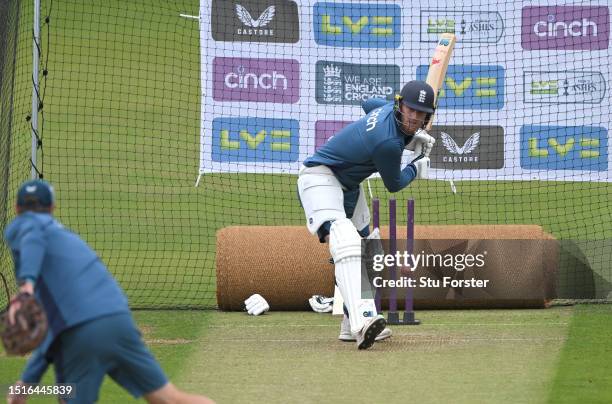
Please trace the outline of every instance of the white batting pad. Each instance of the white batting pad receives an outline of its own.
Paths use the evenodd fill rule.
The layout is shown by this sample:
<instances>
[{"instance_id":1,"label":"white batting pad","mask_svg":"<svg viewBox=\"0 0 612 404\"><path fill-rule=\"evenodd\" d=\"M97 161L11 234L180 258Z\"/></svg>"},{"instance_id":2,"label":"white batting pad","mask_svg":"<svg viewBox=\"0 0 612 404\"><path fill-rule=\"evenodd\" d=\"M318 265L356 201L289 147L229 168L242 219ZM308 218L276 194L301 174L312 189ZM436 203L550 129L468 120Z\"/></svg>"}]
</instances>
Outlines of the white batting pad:
<instances>
[{"instance_id":1,"label":"white batting pad","mask_svg":"<svg viewBox=\"0 0 612 404\"><path fill-rule=\"evenodd\" d=\"M335 273L337 285L343 297L349 313L349 318L351 325L351 331L354 333L360 332L367 319L377 315L373 299L361 299L361 238L353 224L349 219L342 219L334 222L331 227L330 236L330 250L335 263Z\"/></svg>"}]
</instances>

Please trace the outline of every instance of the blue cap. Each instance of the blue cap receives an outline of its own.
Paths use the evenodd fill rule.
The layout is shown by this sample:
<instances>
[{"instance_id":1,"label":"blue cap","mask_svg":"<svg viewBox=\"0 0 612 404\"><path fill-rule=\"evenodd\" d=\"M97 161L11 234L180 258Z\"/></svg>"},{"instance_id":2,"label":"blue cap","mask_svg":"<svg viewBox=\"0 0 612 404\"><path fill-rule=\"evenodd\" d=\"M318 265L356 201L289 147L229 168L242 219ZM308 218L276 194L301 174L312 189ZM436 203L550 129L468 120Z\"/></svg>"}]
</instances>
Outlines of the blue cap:
<instances>
[{"instance_id":1,"label":"blue cap","mask_svg":"<svg viewBox=\"0 0 612 404\"><path fill-rule=\"evenodd\" d=\"M22 184L18 191L17 198L17 206L27 208L48 208L54 205L55 201L54 190L52 186L48 183L46 181L37 179L28 181Z\"/></svg>"}]
</instances>

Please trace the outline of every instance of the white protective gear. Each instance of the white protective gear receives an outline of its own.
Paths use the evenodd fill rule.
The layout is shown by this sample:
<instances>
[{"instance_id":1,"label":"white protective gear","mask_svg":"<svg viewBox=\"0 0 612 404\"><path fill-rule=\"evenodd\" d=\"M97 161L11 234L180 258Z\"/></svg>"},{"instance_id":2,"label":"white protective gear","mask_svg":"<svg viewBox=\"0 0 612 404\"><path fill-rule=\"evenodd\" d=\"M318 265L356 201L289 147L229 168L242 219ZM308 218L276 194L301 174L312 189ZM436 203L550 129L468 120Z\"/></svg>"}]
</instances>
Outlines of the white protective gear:
<instances>
[{"instance_id":1,"label":"white protective gear","mask_svg":"<svg viewBox=\"0 0 612 404\"><path fill-rule=\"evenodd\" d=\"M254 294L244 301L245 307L249 315L257 316L264 313L268 311L270 307L266 300L259 294Z\"/></svg>"},{"instance_id":2,"label":"white protective gear","mask_svg":"<svg viewBox=\"0 0 612 404\"><path fill-rule=\"evenodd\" d=\"M354 210L351 220L357 230L359 231L363 229L370 224L370 213L362 183L360 186L360 191L357 203Z\"/></svg>"},{"instance_id":3,"label":"white protective gear","mask_svg":"<svg viewBox=\"0 0 612 404\"><path fill-rule=\"evenodd\" d=\"M330 251L334 260L336 282L341 293L348 311L351 325L351 331L356 334L361 331L367 319L368 320L377 316L374 299L362 299L361 278L361 238L353 224L350 220L345 218L333 222L331 227L330 236Z\"/></svg>"},{"instance_id":4,"label":"white protective gear","mask_svg":"<svg viewBox=\"0 0 612 404\"><path fill-rule=\"evenodd\" d=\"M334 290L334 295L333 300L334 298L332 309L332 314L333 316L340 315L344 315L344 311L343 307L344 305L344 301L342 296L337 285L335 285Z\"/></svg>"},{"instance_id":5,"label":"white protective gear","mask_svg":"<svg viewBox=\"0 0 612 404\"><path fill-rule=\"evenodd\" d=\"M346 214L344 208L344 199L342 187L340 183L331 170L326 166L307 167L303 166L299 173L298 184L298 190L301 202L305 213L308 229L313 236L323 223L327 221L332 221L346 218Z\"/></svg>"},{"instance_id":6,"label":"white protective gear","mask_svg":"<svg viewBox=\"0 0 612 404\"><path fill-rule=\"evenodd\" d=\"M375 227L366 238L369 239L375 239L380 240L381 238L380 231L378 227Z\"/></svg>"},{"instance_id":7,"label":"white protective gear","mask_svg":"<svg viewBox=\"0 0 612 404\"><path fill-rule=\"evenodd\" d=\"M435 139L431 136L423 129L418 129L410 143L410 144L414 144L414 151L416 156L423 154L425 157L429 157L432 149L435 143Z\"/></svg>"},{"instance_id":8,"label":"white protective gear","mask_svg":"<svg viewBox=\"0 0 612 404\"><path fill-rule=\"evenodd\" d=\"M428 172L429 174L430 164L430 158L428 157L421 157L423 158L418 158L411 162L415 165L417 172L416 178L419 179L428 179L429 177Z\"/></svg>"},{"instance_id":9,"label":"white protective gear","mask_svg":"<svg viewBox=\"0 0 612 404\"><path fill-rule=\"evenodd\" d=\"M313 311L320 313L328 313L332 311L332 307L334 302L334 297L331 298L320 295L314 295L309 299L309 303Z\"/></svg>"},{"instance_id":10,"label":"white protective gear","mask_svg":"<svg viewBox=\"0 0 612 404\"><path fill-rule=\"evenodd\" d=\"M321 165L322 166L308 167L303 166L300 170L298 181L298 190L301 202L304 209L308 230L314 235L323 223L327 221L333 222L338 219L346 218L346 214L344 208L344 198L342 186L329 167ZM364 190L360 185L360 191L357 203L351 220L358 230L365 228L370 222L370 214Z\"/></svg>"}]
</instances>

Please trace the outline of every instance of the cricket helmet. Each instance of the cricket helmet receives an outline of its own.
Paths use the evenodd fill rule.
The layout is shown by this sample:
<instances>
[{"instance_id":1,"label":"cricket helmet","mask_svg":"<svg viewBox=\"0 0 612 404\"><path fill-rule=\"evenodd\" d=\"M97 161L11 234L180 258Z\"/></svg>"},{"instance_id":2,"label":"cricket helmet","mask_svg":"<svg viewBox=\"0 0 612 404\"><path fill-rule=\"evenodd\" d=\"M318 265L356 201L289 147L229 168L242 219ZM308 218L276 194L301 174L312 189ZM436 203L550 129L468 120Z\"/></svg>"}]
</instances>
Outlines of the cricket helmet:
<instances>
[{"instance_id":1,"label":"cricket helmet","mask_svg":"<svg viewBox=\"0 0 612 404\"><path fill-rule=\"evenodd\" d=\"M405 84L399 94L395 98L395 106L396 120L401 129L401 116L400 103L405 105L414 110L424 112L427 114L425 118L423 127L426 127L435 111L434 96L434 89L424 81L414 80Z\"/></svg>"},{"instance_id":2,"label":"cricket helmet","mask_svg":"<svg viewBox=\"0 0 612 404\"><path fill-rule=\"evenodd\" d=\"M17 201L16 203L18 207L28 210L44 210L53 206L55 202L54 188L49 183L43 180L37 179L24 182L20 187L17 194Z\"/></svg>"}]
</instances>

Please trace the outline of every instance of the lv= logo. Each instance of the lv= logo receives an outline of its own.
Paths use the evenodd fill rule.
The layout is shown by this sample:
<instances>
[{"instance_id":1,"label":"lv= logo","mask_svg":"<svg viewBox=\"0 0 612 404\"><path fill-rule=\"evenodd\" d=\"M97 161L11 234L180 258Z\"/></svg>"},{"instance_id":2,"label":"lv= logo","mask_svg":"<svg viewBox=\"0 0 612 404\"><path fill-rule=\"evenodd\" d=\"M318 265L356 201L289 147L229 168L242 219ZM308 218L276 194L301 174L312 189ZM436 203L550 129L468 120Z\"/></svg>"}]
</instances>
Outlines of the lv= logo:
<instances>
[{"instance_id":1,"label":"lv= logo","mask_svg":"<svg viewBox=\"0 0 612 404\"><path fill-rule=\"evenodd\" d=\"M236 150L241 148L241 141L245 143L249 149L256 150L266 139L268 137L272 139L289 139L292 133L288 130L270 130L272 131L261 130L253 135L248 130L239 130L239 137L241 140L231 140L229 130L222 130L220 133L221 141L220 145L222 149L231 150ZM270 149L273 151L290 151L291 144L285 141L270 141Z\"/></svg>"},{"instance_id":2,"label":"lv= logo","mask_svg":"<svg viewBox=\"0 0 612 404\"><path fill-rule=\"evenodd\" d=\"M570 153L572 151L580 147L580 151L578 153L579 158L598 158L600 154L598 149L600 145L599 139L593 138L580 137L578 141L578 146L576 145L576 141L573 137L569 137L565 143L561 143L555 138L549 138L547 144L550 148L551 151L562 157L567 157ZM537 138L529 138L529 157L549 157L549 150L546 146L541 148Z\"/></svg>"}]
</instances>

